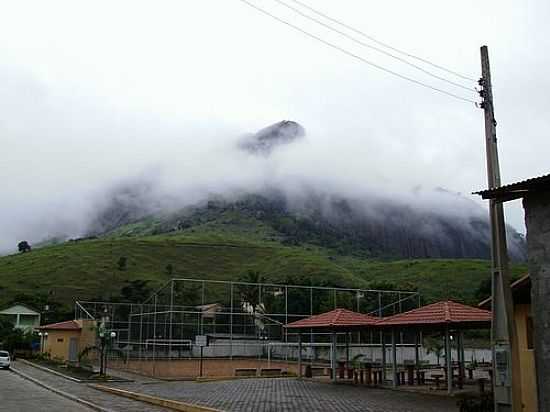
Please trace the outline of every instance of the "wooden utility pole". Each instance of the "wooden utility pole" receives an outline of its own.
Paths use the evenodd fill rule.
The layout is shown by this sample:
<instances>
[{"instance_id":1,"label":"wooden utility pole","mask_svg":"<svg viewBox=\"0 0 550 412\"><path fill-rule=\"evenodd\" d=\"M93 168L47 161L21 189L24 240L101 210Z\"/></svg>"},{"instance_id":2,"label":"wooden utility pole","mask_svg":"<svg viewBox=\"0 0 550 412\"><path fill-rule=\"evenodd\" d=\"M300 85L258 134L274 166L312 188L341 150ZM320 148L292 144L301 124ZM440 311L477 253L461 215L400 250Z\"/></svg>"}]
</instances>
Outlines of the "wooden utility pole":
<instances>
[{"instance_id":1,"label":"wooden utility pole","mask_svg":"<svg viewBox=\"0 0 550 412\"><path fill-rule=\"evenodd\" d=\"M491 198L490 203L492 273L492 327L491 334L493 358L493 382L496 412L522 412L518 343L514 320L513 303L510 282L503 204ZM501 186L496 133L496 123L495 119L488 51L487 46L481 46L481 55L482 77L479 82L482 89L479 93L483 99L482 106L484 110L488 185L490 190Z\"/></svg>"}]
</instances>

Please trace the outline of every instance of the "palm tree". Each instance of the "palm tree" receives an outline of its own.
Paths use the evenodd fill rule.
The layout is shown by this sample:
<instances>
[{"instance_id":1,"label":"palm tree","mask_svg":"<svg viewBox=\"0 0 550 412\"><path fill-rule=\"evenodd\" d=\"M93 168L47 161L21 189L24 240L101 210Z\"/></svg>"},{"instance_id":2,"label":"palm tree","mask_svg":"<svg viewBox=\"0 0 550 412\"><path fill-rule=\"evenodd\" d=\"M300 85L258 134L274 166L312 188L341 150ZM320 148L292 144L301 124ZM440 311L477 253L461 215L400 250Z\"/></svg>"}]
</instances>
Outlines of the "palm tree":
<instances>
[{"instance_id":1,"label":"palm tree","mask_svg":"<svg viewBox=\"0 0 550 412\"><path fill-rule=\"evenodd\" d=\"M247 283L244 285L240 285L239 290L242 308L247 312L251 314L254 320L255 325L262 327L262 325L257 325L257 312L262 309L260 283L262 283L262 277L259 271L248 270L246 274L240 278L243 283Z\"/></svg>"},{"instance_id":2,"label":"palm tree","mask_svg":"<svg viewBox=\"0 0 550 412\"><path fill-rule=\"evenodd\" d=\"M444 350L444 346L441 340L442 339L431 337L425 339L425 343L426 351L427 354L434 353L437 358L437 363L439 367L440 365L440 359L443 355Z\"/></svg>"}]
</instances>

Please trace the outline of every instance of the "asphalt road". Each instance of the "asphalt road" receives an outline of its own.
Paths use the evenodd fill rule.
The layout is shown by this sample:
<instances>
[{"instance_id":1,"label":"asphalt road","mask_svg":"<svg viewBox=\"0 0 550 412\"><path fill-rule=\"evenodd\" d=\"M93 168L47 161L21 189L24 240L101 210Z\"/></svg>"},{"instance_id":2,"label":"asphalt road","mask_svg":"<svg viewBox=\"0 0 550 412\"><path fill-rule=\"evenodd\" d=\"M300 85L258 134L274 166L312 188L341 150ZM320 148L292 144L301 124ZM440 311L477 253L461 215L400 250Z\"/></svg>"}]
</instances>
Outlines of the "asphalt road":
<instances>
[{"instance_id":1,"label":"asphalt road","mask_svg":"<svg viewBox=\"0 0 550 412\"><path fill-rule=\"evenodd\" d=\"M45 389L23 378L8 370L0 370L0 411L13 412L36 412L44 411L69 412L82 411L87 412L92 410L82 405L67 399Z\"/></svg>"}]
</instances>

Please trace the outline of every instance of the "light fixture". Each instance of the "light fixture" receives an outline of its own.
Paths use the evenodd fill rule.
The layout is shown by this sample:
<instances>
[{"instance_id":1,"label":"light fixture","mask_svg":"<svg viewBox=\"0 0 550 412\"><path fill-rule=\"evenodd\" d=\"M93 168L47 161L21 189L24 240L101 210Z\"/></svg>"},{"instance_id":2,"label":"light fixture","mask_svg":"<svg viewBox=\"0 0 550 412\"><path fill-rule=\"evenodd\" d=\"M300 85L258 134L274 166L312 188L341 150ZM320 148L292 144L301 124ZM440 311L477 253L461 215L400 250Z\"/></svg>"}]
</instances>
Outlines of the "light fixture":
<instances>
[{"instance_id":1,"label":"light fixture","mask_svg":"<svg viewBox=\"0 0 550 412\"><path fill-rule=\"evenodd\" d=\"M111 338L115 338L116 336L116 334L113 330L110 334Z\"/></svg>"}]
</instances>

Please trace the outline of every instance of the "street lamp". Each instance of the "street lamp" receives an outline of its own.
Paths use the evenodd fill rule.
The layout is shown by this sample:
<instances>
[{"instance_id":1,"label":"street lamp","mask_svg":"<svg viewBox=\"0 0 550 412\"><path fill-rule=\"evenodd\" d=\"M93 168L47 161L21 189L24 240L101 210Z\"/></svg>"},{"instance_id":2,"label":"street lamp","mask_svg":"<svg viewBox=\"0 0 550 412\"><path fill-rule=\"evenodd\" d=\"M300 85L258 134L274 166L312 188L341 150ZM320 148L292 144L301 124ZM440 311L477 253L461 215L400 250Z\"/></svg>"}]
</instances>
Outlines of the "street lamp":
<instances>
[{"instance_id":1,"label":"street lamp","mask_svg":"<svg viewBox=\"0 0 550 412\"><path fill-rule=\"evenodd\" d=\"M108 343L116 337L116 332L112 331L108 333L102 329L99 333L100 341L100 374L105 376L107 367L108 347Z\"/></svg>"},{"instance_id":2,"label":"street lamp","mask_svg":"<svg viewBox=\"0 0 550 412\"><path fill-rule=\"evenodd\" d=\"M41 330L38 334L40 337L40 351L42 354L44 350L44 346L45 340L47 338L48 334L47 332L41 332Z\"/></svg>"}]
</instances>

